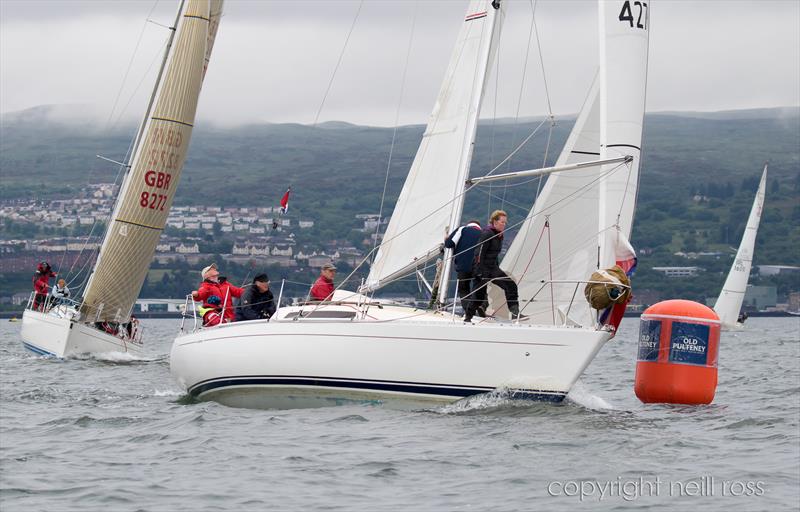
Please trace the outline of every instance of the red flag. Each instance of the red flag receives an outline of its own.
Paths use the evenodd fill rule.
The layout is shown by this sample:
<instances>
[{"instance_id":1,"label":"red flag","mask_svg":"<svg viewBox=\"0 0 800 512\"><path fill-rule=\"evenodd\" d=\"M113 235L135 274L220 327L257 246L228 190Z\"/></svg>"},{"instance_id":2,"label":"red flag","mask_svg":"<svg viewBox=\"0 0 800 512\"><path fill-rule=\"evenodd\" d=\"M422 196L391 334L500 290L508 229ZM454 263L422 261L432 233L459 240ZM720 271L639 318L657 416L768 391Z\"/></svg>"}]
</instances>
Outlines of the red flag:
<instances>
[{"instance_id":1,"label":"red flag","mask_svg":"<svg viewBox=\"0 0 800 512\"><path fill-rule=\"evenodd\" d=\"M288 210L288 206L289 198L291 190L291 187L289 187L283 196L280 202L281 208L281 214L285 214Z\"/></svg>"}]
</instances>

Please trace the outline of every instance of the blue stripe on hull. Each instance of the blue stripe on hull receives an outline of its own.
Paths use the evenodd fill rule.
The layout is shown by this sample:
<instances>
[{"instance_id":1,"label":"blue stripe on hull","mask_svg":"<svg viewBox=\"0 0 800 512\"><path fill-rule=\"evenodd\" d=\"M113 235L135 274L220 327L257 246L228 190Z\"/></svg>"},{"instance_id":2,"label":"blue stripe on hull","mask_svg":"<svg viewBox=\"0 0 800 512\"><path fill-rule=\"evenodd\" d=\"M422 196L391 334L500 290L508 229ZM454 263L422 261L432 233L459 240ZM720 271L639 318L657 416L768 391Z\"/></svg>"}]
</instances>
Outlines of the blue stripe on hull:
<instances>
[{"instance_id":1,"label":"blue stripe on hull","mask_svg":"<svg viewBox=\"0 0 800 512\"><path fill-rule=\"evenodd\" d=\"M197 398L201 395L213 391L237 387L265 387L308 386L338 389L352 389L374 391L384 391L395 392L412 395L433 395L458 399L492 391L496 388L486 387L465 387L395 381L375 381L306 377L274 376L249 376L245 377L227 377L208 380L191 387L188 391L191 396ZM513 399L552 402L562 402L567 393L541 390L523 389L507 389L508 398Z\"/></svg>"},{"instance_id":2,"label":"blue stripe on hull","mask_svg":"<svg viewBox=\"0 0 800 512\"><path fill-rule=\"evenodd\" d=\"M23 344L25 348L39 355L57 357L56 354L53 353L40 348L27 342L23 341Z\"/></svg>"}]
</instances>

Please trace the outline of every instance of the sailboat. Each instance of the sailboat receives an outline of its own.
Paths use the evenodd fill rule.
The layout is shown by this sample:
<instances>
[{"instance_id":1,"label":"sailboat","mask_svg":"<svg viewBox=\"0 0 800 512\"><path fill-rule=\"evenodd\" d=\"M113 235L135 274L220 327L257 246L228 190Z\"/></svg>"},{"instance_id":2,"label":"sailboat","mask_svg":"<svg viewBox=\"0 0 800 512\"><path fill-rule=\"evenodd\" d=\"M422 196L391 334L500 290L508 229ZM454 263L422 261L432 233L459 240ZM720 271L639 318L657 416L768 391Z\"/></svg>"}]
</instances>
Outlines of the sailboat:
<instances>
[{"instance_id":1,"label":"sailboat","mask_svg":"<svg viewBox=\"0 0 800 512\"><path fill-rule=\"evenodd\" d=\"M132 147L131 156L101 247L81 299L57 304L46 302L34 309L35 299L31 298L23 315L21 334L24 346L37 354L60 357L83 353L128 352L137 355L143 353L142 330L131 317L134 304L144 282L176 191L192 132L199 95L222 13L222 0L183 0L180 4L152 94Z\"/></svg>"},{"instance_id":2,"label":"sailboat","mask_svg":"<svg viewBox=\"0 0 800 512\"><path fill-rule=\"evenodd\" d=\"M720 318L723 330L739 330L743 328L743 324L740 320L740 313L746 291L752 265L755 242L764 204L766 187L768 164L765 164L759 185L748 219L745 230L733 263L719 296L713 308Z\"/></svg>"},{"instance_id":3,"label":"sailboat","mask_svg":"<svg viewBox=\"0 0 800 512\"><path fill-rule=\"evenodd\" d=\"M509 2L494 0L471 0L466 13L443 82L416 155L367 279L357 291L336 290L330 301L281 307L271 319L231 323L200 329L196 318L183 326L171 349L170 364L174 379L196 399L249 408L291 408L333 405L351 401L375 401L410 406L451 402L473 395L500 390L513 398L560 402L617 328L614 322L576 297L595 271L633 260L633 251L628 242L636 198L644 110L650 15L645 2L599 1L600 71L556 166L469 179L478 115ZM475 324L464 322L445 306L422 311L374 299L371 294L385 285L418 272L441 255L444 237L460 223L465 191L481 181L550 174L550 178L502 263L520 284L522 317L504 317L502 301L493 300L493 316ZM530 247L544 222L554 234L550 260ZM440 305L450 304L447 278L430 287ZM453 253L445 250L441 275L447 276ZM543 284L536 281L545 269L552 268ZM527 271L532 257L536 260L535 273Z\"/></svg>"}]
</instances>

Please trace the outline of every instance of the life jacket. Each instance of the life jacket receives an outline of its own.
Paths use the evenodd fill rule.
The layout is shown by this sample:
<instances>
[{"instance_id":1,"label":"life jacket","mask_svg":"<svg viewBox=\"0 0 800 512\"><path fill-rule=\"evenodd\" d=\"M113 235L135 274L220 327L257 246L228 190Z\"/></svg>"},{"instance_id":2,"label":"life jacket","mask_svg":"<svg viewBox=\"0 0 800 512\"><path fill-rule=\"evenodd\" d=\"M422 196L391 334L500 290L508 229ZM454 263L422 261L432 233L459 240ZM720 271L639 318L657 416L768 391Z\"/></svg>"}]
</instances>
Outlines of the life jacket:
<instances>
[{"instance_id":1,"label":"life jacket","mask_svg":"<svg viewBox=\"0 0 800 512\"><path fill-rule=\"evenodd\" d=\"M201 306L197 308L197 309L203 320L203 326L214 326L223 323L223 318L218 308L212 307L205 307Z\"/></svg>"}]
</instances>

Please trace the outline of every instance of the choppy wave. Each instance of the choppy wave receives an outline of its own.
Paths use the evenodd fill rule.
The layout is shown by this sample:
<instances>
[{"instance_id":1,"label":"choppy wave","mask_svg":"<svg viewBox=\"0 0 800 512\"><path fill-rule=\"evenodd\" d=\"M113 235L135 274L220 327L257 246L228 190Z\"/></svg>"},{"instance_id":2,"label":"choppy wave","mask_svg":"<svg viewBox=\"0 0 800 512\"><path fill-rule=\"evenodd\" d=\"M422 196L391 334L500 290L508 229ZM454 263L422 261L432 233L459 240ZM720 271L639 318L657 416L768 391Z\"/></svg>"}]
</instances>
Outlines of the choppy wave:
<instances>
[{"instance_id":1,"label":"choppy wave","mask_svg":"<svg viewBox=\"0 0 800 512\"><path fill-rule=\"evenodd\" d=\"M0 325L0 506L3 510L53 510L75 512L158 510L493 510L508 511L537 509L569 512L581 508L637 510L695 508L710 512L792 509L800 498L797 475L800 456L800 403L796 400L800 378L800 344L775 342L795 336L791 324L756 318L740 337L723 339L718 394L711 406L641 404L633 393L637 331L635 323L624 324L620 335L603 350L561 404L515 400L503 389L429 409L400 410L376 404L350 404L318 409L271 411L241 409L190 399L171 378L166 356L149 357L90 355L82 359L49 360L27 355L14 333ZM552 495L547 486L584 482L651 481L658 477L664 482L661 495L626 500L614 497ZM687 481L710 474L719 482L765 482L766 495L741 497L720 496L676 499L669 495L669 483ZM158 353L167 354L174 325L168 321L146 321Z\"/></svg>"},{"instance_id":2,"label":"choppy wave","mask_svg":"<svg viewBox=\"0 0 800 512\"><path fill-rule=\"evenodd\" d=\"M576 383L567 395L567 399L576 404L586 408L596 410L612 410L616 408L600 396L592 393L583 382L579 380Z\"/></svg>"}]
</instances>

